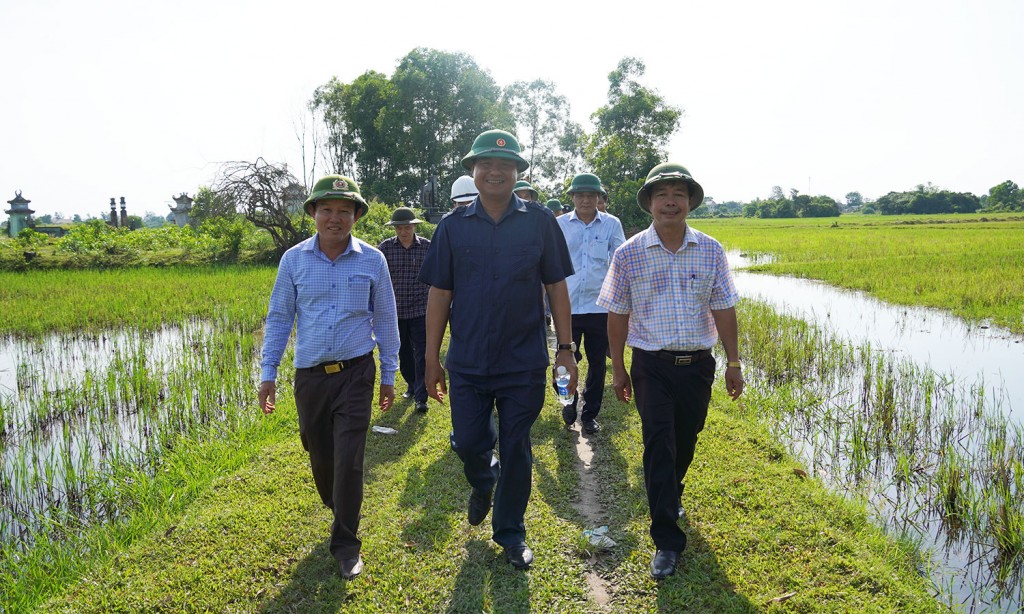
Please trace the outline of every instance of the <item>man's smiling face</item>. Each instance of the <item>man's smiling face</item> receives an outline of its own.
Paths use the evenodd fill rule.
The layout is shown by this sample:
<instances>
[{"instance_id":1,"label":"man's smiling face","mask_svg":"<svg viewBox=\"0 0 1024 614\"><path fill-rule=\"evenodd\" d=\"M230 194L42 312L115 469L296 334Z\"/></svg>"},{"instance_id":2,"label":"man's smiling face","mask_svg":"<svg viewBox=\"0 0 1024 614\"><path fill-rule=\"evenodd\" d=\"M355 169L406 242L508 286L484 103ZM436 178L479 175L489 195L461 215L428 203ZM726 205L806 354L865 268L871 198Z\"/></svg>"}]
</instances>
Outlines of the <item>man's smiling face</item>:
<instances>
[{"instance_id":1,"label":"man's smiling face","mask_svg":"<svg viewBox=\"0 0 1024 614\"><path fill-rule=\"evenodd\" d=\"M685 225L685 221L689 211L689 185L682 181L668 181L655 184L650 191L650 211L656 226L663 227L669 227L675 225Z\"/></svg>"},{"instance_id":2,"label":"man's smiling face","mask_svg":"<svg viewBox=\"0 0 1024 614\"><path fill-rule=\"evenodd\" d=\"M514 185L517 179L517 165L515 161L501 158L481 158L476 161L473 168L474 182L480 194L481 199L502 200L508 200L511 196Z\"/></svg>"}]
</instances>

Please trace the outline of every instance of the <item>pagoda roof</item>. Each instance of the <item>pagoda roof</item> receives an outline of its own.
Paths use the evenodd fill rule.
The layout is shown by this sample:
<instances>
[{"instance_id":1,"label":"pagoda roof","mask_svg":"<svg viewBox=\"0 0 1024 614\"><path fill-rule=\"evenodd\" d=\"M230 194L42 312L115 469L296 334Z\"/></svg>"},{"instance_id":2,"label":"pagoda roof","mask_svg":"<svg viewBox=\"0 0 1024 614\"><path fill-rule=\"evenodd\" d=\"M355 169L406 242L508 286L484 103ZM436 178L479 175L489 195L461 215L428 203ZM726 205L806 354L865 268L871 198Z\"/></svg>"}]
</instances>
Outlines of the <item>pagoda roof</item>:
<instances>
[{"instance_id":1,"label":"pagoda roof","mask_svg":"<svg viewBox=\"0 0 1024 614\"><path fill-rule=\"evenodd\" d=\"M26 199L22 197L21 191L16 191L15 198L7 202L12 205L28 205L31 201Z\"/></svg>"}]
</instances>

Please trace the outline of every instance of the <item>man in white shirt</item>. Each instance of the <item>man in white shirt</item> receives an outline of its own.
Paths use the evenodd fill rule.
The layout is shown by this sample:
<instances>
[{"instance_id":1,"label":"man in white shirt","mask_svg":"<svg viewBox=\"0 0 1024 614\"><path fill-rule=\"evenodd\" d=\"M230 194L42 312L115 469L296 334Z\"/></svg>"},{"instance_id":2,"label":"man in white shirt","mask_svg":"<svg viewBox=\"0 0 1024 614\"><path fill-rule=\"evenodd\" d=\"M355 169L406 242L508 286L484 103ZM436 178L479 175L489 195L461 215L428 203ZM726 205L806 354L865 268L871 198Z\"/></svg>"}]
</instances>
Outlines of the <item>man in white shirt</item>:
<instances>
[{"instance_id":1,"label":"man in white shirt","mask_svg":"<svg viewBox=\"0 0 1024 614\"><path fill-rule=\"evenodd\" d=\"M606 370L606 358L608 349L607 310L596 303L613 254L625 240L621 224L614 216L598 211L598 204L606 194L599 178L590 172L573 177L568 193L573 200L574 211L559 217L557 221L565 236L576 273L567 278L572 314L572 326L577 363L582 359L581 348L585 348L588 366L588 372L583 391L583 404L581 416L582 430L589 435L596 434L601 428L596 419L601 407ZM574 392L573 402L563 408L563 419L568 429L577 419L579 394Z\"/></svg>"}]
</instances>

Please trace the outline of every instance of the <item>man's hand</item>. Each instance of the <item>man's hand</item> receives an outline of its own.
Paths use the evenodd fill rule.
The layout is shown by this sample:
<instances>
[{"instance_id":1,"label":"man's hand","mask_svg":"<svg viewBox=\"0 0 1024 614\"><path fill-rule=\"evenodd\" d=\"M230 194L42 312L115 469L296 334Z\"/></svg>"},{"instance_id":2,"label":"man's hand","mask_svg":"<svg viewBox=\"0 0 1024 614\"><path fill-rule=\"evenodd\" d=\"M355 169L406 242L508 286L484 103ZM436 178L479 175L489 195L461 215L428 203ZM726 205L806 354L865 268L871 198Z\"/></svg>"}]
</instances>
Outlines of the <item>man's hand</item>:
<instances>
[{"instance_id":1,"label":"man's hand","mask_svg":"<svg viewBox=\"0 0 1024 614\"><path fill-rule=\"evenodd\" d=\"M727 367L725 374L725 383L727 392L734 401L737 400L742 393L744 388L744 380L740 368L736 367Z\"/></svg>"},{"instance_id":2,"label":"man's hand","mask_svg":"<svg viewBox=\"0 0 1024 614\"><path fill-rule=\"evenodd\" d=\"M389 385L381 384L379 390L379 405L382 412L385 412L394 404L395 394L393 385Z\"/></svg>"},{"instance_id":3,"label":"man's hand","mask_svg":"<svg viewBox=\"0 0 1024 614\"><path fill-rule=\"evenodd\" d=\"M570 393L576 391L578 383L578 369L575 357L571 351L565 350L558 350L555 356L555 365L552 371L552 382L554 386L554 380L558 366L565 366L570 376L569 388Z\"/></svg>"},{"instance_id":4,"label":"man's hand","mask_svg":"<svg viewBox=\"0 0 1024 614\"><path fill-rule=\"evenodd\" d=\"M424 383L429 396L442 404L447 393L445 374L445 370L441 365L439 359L434 358L432 359L427 359L425 366Z\"/></svg>"},{"instance_id":5,"label":"man's hand","mask_svg":"<svg viewBox=\"0 0 1024 614\"><path fill-rule=\"evenodd\" d=\"M272 414L275 408L276 392L276 382L272 381L263 381L260 386L258 396L259 405L264 414Z\"/></svg>"},{"instance_id":6,"label":"man's hand","mask_svg":"<svg viewBox=\"0 0 1024 614\"><path fill-rule=\"evenodd\" d=\"M613 366L613 388L618 399L625 403L629 403L632 394L631 381L630 377L627 371L624 367L617 367Z\"/></svg>"}]
</instances>

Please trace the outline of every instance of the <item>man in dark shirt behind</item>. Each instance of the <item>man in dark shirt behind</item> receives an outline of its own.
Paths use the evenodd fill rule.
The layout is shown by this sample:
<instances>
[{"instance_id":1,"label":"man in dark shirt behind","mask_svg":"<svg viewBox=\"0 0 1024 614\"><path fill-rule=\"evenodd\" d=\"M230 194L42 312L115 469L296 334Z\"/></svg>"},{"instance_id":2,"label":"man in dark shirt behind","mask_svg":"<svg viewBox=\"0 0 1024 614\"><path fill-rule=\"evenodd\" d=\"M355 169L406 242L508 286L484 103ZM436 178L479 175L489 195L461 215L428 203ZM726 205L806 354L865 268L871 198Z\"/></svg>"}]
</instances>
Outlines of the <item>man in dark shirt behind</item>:
<instances>
[{"instance_id":1,"label":"man in dark shirt behind","mask_svg":"<svg viewBox=\"0 0 1024 614\"><path fill-rule=\"evenodd\" d=\"M525 201L512 193L518 174L528 168L514 135L495 129L479 135L462 165L472 173L480 195L471 203L440 220L419 277L430 287L427 310L426 389L438 401L451 392L452 446L464 464L464 472L472 490L467 507L470 525L480 525L490 509L493 493L492 539L504 548L506 558L516 569L527 569L535 558L526 543L524 518L532 481L532 453L529 431L543 407L549 358L546 341L542 287L547 291L559 343L555 363L569 370L572 388L576 387L577 371L573 353L570 305L565 278L573 273L571 258L554 216L538 203ZM446 363L451 387L446 386L439 354L445 328L450 319L451 327ZM496 428L491 414L496 407L501 431ZM500 465L493 451L497 441L500 451Z\"/></svg>"},{"instance_id":2,"label":"man in dark shirt behind","mask_svg":"<svg viewBox=\"0 0 1024 614\"><path fill-rule=\"evenodd\" d=\"M396 299L399 331L401 345L399 355L400 372L408 387L403 397L415 399L415 410L424 414L427 410L427 394L424 381L425 331L425 315L429 286L418 280L421 267L431 241L416 235L416 224L421 223L413 210L407 207L398 207L392 214L391 222L386 223L395 230L396 236L383 241L377 246L386 258Z\"/></svg>"}]
</instances>

